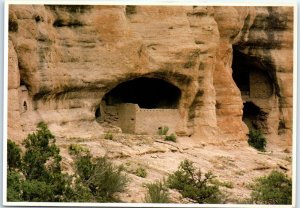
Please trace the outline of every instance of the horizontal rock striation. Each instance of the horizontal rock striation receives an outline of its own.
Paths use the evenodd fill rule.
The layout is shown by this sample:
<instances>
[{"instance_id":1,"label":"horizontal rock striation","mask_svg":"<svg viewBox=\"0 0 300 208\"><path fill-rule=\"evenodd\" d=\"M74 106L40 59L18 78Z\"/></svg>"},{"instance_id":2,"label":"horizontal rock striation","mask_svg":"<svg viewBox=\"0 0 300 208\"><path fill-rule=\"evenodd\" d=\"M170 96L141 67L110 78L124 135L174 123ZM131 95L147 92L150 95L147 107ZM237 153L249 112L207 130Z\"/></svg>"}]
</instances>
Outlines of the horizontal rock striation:
<instances>
[{"instance_id":1,"label":"horizontal rock striation","mask_svg":"<svg viewBox=\"0 0 300 208\"><path fill-rule=\"evenodd\" d=\"M181 92L177 107L180 118L174 131L179 135L189 135L200 141L213 142L221 142L229 140L246 140L246 135L253 125L275 138L281 138L285 145L291 142L293 102L293 7L239 7L169 6L147 6L33 5L9 5L9 12L8 121L8 137L20 142L28 133L35 129L37 123L44 120L55 134L64 137L90 137L106 132L109 125L105 119L97 118L105 115L104 102L110 102L106 95L120 84L142 77L162 80L178 88ZM251 103L260 109L255 118L247 117L246 114L245 103ZM249 87L241 88L238 83L241 76L249 77L243 83L248 83ZM141 99L146 99L148 94L141 92ZM250 118L251 125L246 125ZM146 89L151 90L151 86Z\"/></svg>"}]
</instances>

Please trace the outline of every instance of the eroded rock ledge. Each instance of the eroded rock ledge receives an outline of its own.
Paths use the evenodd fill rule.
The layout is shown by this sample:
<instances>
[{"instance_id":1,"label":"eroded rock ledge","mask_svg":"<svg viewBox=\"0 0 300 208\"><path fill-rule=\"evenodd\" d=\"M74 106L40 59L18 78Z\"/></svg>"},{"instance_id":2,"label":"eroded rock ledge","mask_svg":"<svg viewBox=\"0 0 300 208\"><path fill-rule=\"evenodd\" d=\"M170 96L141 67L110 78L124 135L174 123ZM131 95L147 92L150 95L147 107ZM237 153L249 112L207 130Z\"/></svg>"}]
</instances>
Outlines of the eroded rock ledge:
<instances>
[{"instance_id":1,"label":"eroded rock ledge","mask_svg":"<svg viewBox=\"0 0 300 208\"><path fill-rule=\"evenodd\" d=\"M170 130L180 135L191 136L200 141L213 142L232 140L245 140L249 128L259 128L269 135L270 141L275 143L282 141L288 146L291 142L292 121L293 41L293 7L263 7L143 6L93 6L9 5L9 24L8 137L19 142L42 121L46 122L55 135L66 137L90 137L108 131L121 131L131 133L155 133L158 126L169 126Z\"/></svg>"}]
</instances>

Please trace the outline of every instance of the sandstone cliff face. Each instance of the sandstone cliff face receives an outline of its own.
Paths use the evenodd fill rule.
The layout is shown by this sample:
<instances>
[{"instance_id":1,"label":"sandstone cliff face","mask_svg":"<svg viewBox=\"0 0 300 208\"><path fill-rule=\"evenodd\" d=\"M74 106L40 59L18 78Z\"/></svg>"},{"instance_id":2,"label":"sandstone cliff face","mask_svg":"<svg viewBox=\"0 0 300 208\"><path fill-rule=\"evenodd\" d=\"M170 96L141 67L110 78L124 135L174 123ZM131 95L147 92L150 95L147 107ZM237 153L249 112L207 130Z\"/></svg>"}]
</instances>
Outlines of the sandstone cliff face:
<instances>
[{"instance_id":1,"label":"sandstone cliff face","mask_svg":"<svg viewBox=\"0 0 300 208\"><path fill-rule=\"evenodd\" d=\"M121 84L142 77L162 80L178 88L181 93L177 107L180 118L174 131L179 135L188 135L199 141L212 142L222 142L228 140L247 140L246 134L253 123L256 128L261 128L273 138L275 144L280 137L287 144L291 143L293 96L292 82L293 78L293 7L218 7L188 6L184 7L172 6L91 6L9 5L9 34L8 137L20 142L41 121L46 122L55 135L66 137L91 137L107 131L107 123L97 121L97 116L105 114L105 95ZM246 115L251 114L251 107L245 109L245 103L251 103L259 109L254 118ZM245 76L249 86L238 86L240 76ZM251 125L245 126L250 119Z\"/></svg>"}]
</instances>

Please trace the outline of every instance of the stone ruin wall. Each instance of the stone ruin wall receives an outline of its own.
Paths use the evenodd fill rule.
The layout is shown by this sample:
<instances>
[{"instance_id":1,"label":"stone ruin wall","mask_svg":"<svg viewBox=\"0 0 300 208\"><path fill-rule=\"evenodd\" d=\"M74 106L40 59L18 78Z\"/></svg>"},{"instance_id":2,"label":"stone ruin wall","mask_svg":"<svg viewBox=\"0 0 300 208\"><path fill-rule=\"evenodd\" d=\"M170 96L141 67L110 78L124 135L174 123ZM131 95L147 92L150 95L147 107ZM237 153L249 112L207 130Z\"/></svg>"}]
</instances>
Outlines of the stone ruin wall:
<instances>
[{"instance_id":1,"label":"stone ruin wall","mask_svg":"<svg viewBox=\"0 0 300 208\"><path fill-rule=\"evenodd\" d=\"M293 77L293 7L220 7L188 6L184 7L174 6L63 6L31 5L10 5L9 10L8 123L8 137L19 142L30 132L34 130L38 122L45 121L55 135L65 137L87 137L98 135L106 129L96 121L95 112L104 95L120 83L140 77L148 77L162 79L180 89L182 94L179 102L178 111L183 123L177 131L178 134L193 136L196 140L210 142L222 142L228 140L245 140L248 129L242 120L243 112L243 97L232 76L233 51L236 50L249 57L255 59L255 64L270 75L274 92L270 99L259 99L251 100L264 110L270 112L267 125L273 130L268 133L291 145L293 95L292 83ZM28 88L27 110L22 109L25 96L22 89ZM280 135L276 130L280 127Z\"/></svg>"},{"instance_id":2,"label":"stone ruin wall","mask_svg":"<svg viewBox=\"0 0 300 208\"><path fill-rule=\"evenodd\" d=\"M178 128L179 130L182 125L181 120L179 113L177 109L149 109L139 108L138 104L126 103L121 104L106 106L102 104L101 107L103 110L102 115L98 121L100 125L110 127L114 127L108 131L115 132L120 132L134 134L151 134L153 135L158 134L159 127L167 126L169 130L168 129L168 133L175 133ZM114 128L115 127L119 127L119 129Z\"/></svg>"},{"instance_id":3,"label":"stone ruin wall","mask_svg":"<svg viewBox=\"0 0 300 208\"><path fill-rule=\"evenodd\" d=\"M164 126L165 125L169 128L168 133L168 134L175 133L177 129L181 129L180 128L183 124L181 123L180 116L177 109L138 109L137 113L136 130L137 133L144 133L157 134L159 128Z\"/></svg>"}]
</instances>

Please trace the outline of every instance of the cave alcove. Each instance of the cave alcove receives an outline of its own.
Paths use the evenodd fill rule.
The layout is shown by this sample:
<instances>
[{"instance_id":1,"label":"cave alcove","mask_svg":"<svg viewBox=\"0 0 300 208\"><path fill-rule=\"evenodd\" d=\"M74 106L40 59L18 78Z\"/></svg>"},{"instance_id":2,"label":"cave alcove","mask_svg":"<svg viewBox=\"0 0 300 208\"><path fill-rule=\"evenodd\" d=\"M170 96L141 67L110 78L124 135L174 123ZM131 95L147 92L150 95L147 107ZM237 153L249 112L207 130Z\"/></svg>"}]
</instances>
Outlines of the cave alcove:
<instances>
[{"instance_id":1,"label":"cave alcove","mask_svg":"<svg viewBox=\"0 0 300 208\"><path fill-rule=\"evenodd\" d=\"M242 96L247 96L250 98L266 99L270 98L273 94L274 89L273 82L269 74L267 69L265 69L263 64L258 59L245 54L235 49L233 50L232 73L232 77L240 91Z\"/></svg>"},{"instance_id":2,"label":"cave alcove","mask_svg":"<svg viewBox=\"0 0 300 208\"><path fill-rule=\"evenodd\" d=\"M259 107L252 102L245 102L244 104L243 111L243 115L242 119L243 121L247 126L249 130L266 130L267 126L266 123L267 113L263 112Z\"/></svg>"},{"instance_id":3,"label":"cave alcove","mask_svg":"<svg viewBox=\"0 0 300 208\"><path fill-rule=\"evenodd\" d=\"M107 105L112 105L124 103L131 103L138 104L139 108L153 109L157 108L166 109L175 109L178 107L180 96L181 98L181 93L180 89L173 85L161 79L143 77L139 78L124 82L118 85L110 91L104 96L104 100Z\"/></svg>"},{"instance_id":4,"label":"cave alcove","mask_svg":"<svg viewBox=\"0 0 300 208\"><path fill-rule=\"evenodd\" d=\"M174 85L162 79L143 77L133 79L123 82L113 88L104 95L100 104L96 109L95 112L96 121L110 128L120 128L125 133L157 134L157 129L161 126L167 126L174 132L178 122L179 122L180 118L178 110L179 103L181 96L181 90Z\"/></svg>"}]
</instances>

